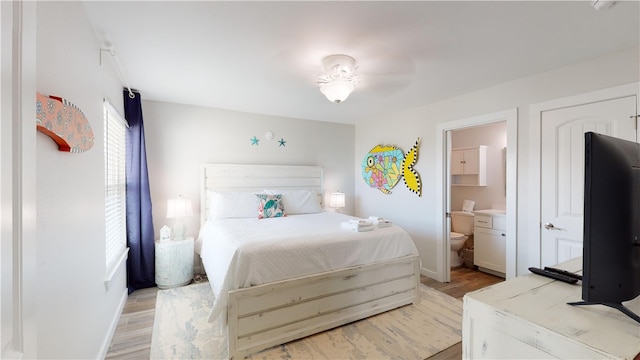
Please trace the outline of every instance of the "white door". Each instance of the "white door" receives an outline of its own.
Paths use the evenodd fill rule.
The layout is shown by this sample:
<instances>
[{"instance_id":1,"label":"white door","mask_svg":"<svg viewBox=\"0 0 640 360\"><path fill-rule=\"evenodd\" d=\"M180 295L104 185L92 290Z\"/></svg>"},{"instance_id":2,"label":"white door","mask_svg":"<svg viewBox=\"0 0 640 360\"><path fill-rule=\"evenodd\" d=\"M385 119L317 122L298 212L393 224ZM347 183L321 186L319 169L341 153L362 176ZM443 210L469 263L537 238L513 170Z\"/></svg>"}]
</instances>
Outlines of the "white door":
<instances>
[{"instance_id":1,"label":"white door","mask_svg":"<svg viewBox=\"0 0 640 360\"><path fill-rule=\"evenodd\" d=\"M584 175L584 133L590 131L634 141L637 139L636 118L636 96L622 98L592 103L542 112L541 122L541 266L549 266L582 255Z\"/></svg>"}]
</instances>

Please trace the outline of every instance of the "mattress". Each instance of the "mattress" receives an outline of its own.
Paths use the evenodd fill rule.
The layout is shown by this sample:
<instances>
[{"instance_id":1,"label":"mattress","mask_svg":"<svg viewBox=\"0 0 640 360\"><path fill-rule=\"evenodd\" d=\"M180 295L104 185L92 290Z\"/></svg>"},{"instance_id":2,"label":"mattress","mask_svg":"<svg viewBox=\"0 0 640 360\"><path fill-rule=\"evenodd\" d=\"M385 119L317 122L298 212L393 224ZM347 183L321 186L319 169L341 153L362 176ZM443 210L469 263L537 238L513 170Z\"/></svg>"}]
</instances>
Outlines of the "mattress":
<instances>
[{"instance_id":1,"label":"mattress","mask_svg":"<svg viewBox=\"0 0 640 360\"><path fill-rule=\"evenodd\" d=\"M282 218L259 219L253 218L219 219L207 221L201 229L198 241L202 245L200 255L215 297L214 304L209 320L212 321L219 316L226 316L227 293L232 290L354 266L419 254L408 232L395 225L364 232L360 232L344 229L340 223L355 218L334 212L322 212L313 214L290 215Z\"/></svg>"}]
</instances>

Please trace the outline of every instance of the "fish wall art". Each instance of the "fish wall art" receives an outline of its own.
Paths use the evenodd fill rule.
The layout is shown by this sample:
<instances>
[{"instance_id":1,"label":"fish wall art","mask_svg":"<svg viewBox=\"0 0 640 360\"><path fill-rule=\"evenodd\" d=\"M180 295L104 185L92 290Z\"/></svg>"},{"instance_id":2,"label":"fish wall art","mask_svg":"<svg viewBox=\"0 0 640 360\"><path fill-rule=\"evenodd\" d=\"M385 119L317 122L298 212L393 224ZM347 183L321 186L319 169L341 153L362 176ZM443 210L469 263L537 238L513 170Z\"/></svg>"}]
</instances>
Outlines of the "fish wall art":
<instances>
[{"instance_id":1,"label":"fish wall art","mask_svg":"<svg viewBox=\"0 0 640 360\"><path fill-rule=\"evenodd\" d=\"M389 145L377 145L368 152L362 163L362 175L364 180L370 187L375 188L386 194L391 194L391 189L402 179L409 190L421 197L421 181L420 176L414 168L418 158L418 153L421 140L419 137L413 147L405 154L402 150L395 146Z\"/></svg>"}]
</instances>

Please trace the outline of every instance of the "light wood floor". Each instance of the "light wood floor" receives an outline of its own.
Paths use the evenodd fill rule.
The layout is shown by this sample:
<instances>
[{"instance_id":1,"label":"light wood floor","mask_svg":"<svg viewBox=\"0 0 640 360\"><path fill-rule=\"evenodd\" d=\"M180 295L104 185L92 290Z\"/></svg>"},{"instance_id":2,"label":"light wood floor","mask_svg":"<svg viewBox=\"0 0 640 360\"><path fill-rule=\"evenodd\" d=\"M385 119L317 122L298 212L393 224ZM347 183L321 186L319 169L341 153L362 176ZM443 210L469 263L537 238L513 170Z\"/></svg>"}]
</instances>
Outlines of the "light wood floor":
<instances>
[{"instance_id":1,"label":"light wood floor","mask_svg":"<svg viewBox=\"0 0 640 360\"><path fill-rule=\"evenodd\" d=\"M154 319L156 297L158 288L149 288L135 291L129 296L124 308L106 358L111 359L149 359L150 353L151 337ZM461 300L465 293L479 289L503 281L501 278L464 267L451 270L451 283L442 283L421 275L421 283ZM459 343L433 356L429 360L456 359L462 359L462 347Z\"/></svg>"}]
</instances>

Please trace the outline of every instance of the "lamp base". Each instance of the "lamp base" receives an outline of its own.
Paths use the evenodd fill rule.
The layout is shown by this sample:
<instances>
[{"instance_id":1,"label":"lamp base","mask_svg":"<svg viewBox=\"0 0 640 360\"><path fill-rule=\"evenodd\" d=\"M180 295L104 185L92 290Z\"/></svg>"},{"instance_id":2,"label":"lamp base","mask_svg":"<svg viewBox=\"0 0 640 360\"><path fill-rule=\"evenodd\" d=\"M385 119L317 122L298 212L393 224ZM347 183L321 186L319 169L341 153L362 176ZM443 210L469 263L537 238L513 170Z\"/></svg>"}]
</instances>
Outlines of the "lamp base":
<instances>
[{"instance_id":1,"label":"lamp base","mask_svg":"<svg viewBox=\"0 0 640 360\"><path fill-rule=\"evenodd\" d=\"M183 240L184 238L184 227L181 221L177 220L176 221L173 227L173 240Z\"/></svg>"}]
</instances>

